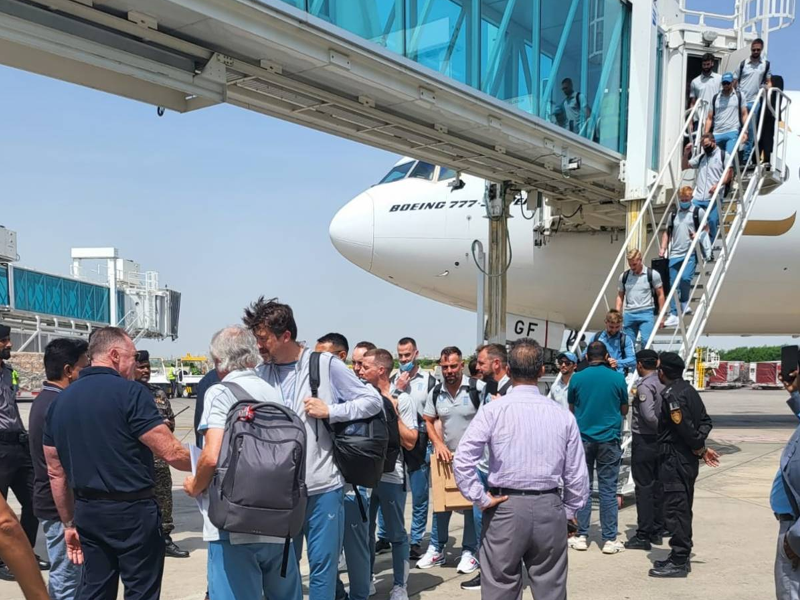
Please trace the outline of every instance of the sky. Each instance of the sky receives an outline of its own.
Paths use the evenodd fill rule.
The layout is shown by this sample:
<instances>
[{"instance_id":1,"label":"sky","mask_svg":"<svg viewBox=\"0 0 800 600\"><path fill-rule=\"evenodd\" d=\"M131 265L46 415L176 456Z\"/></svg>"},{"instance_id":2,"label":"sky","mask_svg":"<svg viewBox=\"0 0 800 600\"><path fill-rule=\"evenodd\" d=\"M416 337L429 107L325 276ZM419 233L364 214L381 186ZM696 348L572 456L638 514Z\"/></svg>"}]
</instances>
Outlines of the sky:
<instances>
[{"instance_id":1,"label":"sky","mask_svg":"<svg viewBox=\"0 0 800 600\"><path fill-rule=\"evenodd\" d=\"M354 344L365 338L392 350L399 336L415 336L424 355L435 355L444 345L456 344L466 351L474 344L474 314L419 297L360 270L338 254L328 238L328 225L339 207L378 181L397 159L396 155L224 104L184 115L168 112L159 119L153 106L0 66L0 170L2 185L0 224L17 232L20 265L58 274L68 275L71 246L116 246L124 257L160 273L160 283L182 292L179 339L141 345L162 357L205 352L214 330L240 321L243 308L261 295L276 297L294 307L300 339L312 341L328 331L340 331ZM769 56L775 73L783 73L790 89L800 76L793 39L798 25L771 36ZM716 347L781 343L777 338L713 338L704 342ZM709 11L734 2L698 0Z\"/></svg>"}]
</instances>

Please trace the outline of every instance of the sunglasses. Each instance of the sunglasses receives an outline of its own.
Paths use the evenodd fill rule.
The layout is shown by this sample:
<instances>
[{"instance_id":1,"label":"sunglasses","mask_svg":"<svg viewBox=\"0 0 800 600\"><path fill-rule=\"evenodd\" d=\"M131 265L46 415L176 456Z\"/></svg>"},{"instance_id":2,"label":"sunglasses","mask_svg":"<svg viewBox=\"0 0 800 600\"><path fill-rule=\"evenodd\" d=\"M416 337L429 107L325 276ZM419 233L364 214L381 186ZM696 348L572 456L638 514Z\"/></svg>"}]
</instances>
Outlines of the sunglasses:
<instances>
[{"instance_id":1,"label":"sunglasses","mask_svg":"<svg viewBox=\"0 0 800 600\"><path fill-rule=\"evenodd\" d=\"M557 361L558 366L569 366L574 364L573 362L566 360L562 360L564 359Z\"/></svg>"}]
</instances>

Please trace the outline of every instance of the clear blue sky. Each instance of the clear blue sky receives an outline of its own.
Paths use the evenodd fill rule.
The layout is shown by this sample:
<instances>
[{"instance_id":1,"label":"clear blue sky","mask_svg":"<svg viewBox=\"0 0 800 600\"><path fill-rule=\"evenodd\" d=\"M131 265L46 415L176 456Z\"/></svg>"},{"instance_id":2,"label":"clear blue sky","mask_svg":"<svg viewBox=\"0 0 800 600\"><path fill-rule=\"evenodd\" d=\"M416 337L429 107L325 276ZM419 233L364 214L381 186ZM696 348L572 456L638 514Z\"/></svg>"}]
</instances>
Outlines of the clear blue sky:
<instances>
[{"instance_id":1,"label":"clear blue sky","mask_svg":"<svg viewBox=\"0 0 800 600\"><path fill-rule=\"evenodd\" d=\"M400 335L416 336L423 354L432 354L451 343L472 349L475 315L422 298L384 282L351 265L334 250L328 238L328 223L341 205L378 180L396 160L395 155L233 107L219 106L185 115L170 113L158 119L155 107L0 66L0 113L3 208L0 224L17 231L22 265L67 275L71 246L118 246L122 256L139 262L144 269L160 271L161 283L183 292L180 339L147 346L162 356L205 351L212 332L241 318L242 307L260 295L277 296L294 307L302 339L311 340L330 330L343 332L354 343L364 338L391 349ZM784 74L789 88L798 88L795 27L772 36L769 56L775 72ZM771 339L714 339L717 347L767 342ZM702 6L734 4L702 0Z\"/></svg>"}]
</instances>

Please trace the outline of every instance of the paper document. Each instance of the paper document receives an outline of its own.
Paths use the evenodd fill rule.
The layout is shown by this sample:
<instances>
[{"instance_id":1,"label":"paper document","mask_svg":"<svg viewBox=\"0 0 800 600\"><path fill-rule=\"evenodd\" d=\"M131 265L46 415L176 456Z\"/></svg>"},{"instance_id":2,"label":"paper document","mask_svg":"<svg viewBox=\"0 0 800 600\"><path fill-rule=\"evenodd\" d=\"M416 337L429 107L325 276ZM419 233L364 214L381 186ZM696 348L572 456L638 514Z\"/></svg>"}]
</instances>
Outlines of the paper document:
<instances>
[{"instance_id":1,"label":"paper document","mask_svg":"<svg viewBox=\"0 0 800 600\"><path fill-rule=\"evenodd\" d=\"M194 444L186 444L184 445L190 453L192 475L196 475L197 466L202 450ZM206 491L195 498L199 509L204 517L207 517L208 508L209 506L208 493Z\"/></svg>"}]
</instances>

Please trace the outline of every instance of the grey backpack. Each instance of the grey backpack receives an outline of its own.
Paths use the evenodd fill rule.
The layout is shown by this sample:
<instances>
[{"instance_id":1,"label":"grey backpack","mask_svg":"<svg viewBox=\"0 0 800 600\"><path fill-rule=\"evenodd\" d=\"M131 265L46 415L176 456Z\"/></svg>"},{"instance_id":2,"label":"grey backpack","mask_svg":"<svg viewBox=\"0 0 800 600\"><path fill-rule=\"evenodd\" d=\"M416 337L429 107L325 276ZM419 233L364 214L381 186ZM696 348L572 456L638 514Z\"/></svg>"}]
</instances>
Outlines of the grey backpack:
<instances>
[{"instance_id":1,"label":"grey backpack","mask_svg":"<svg viewBox=\"0 0 800 600\"><path fill-rule=\"evenodd\" d=\"M256 401L236 383L222 382L238 399L228 412L224 435L215 473L209 488L209 520L222 531L285 538L282 575L285 575L291 538L299 534L303 528L307 501L307 491L305 483L306 433L304 424L293 411L277 403Z\"/></svg>"}]
</instances>

